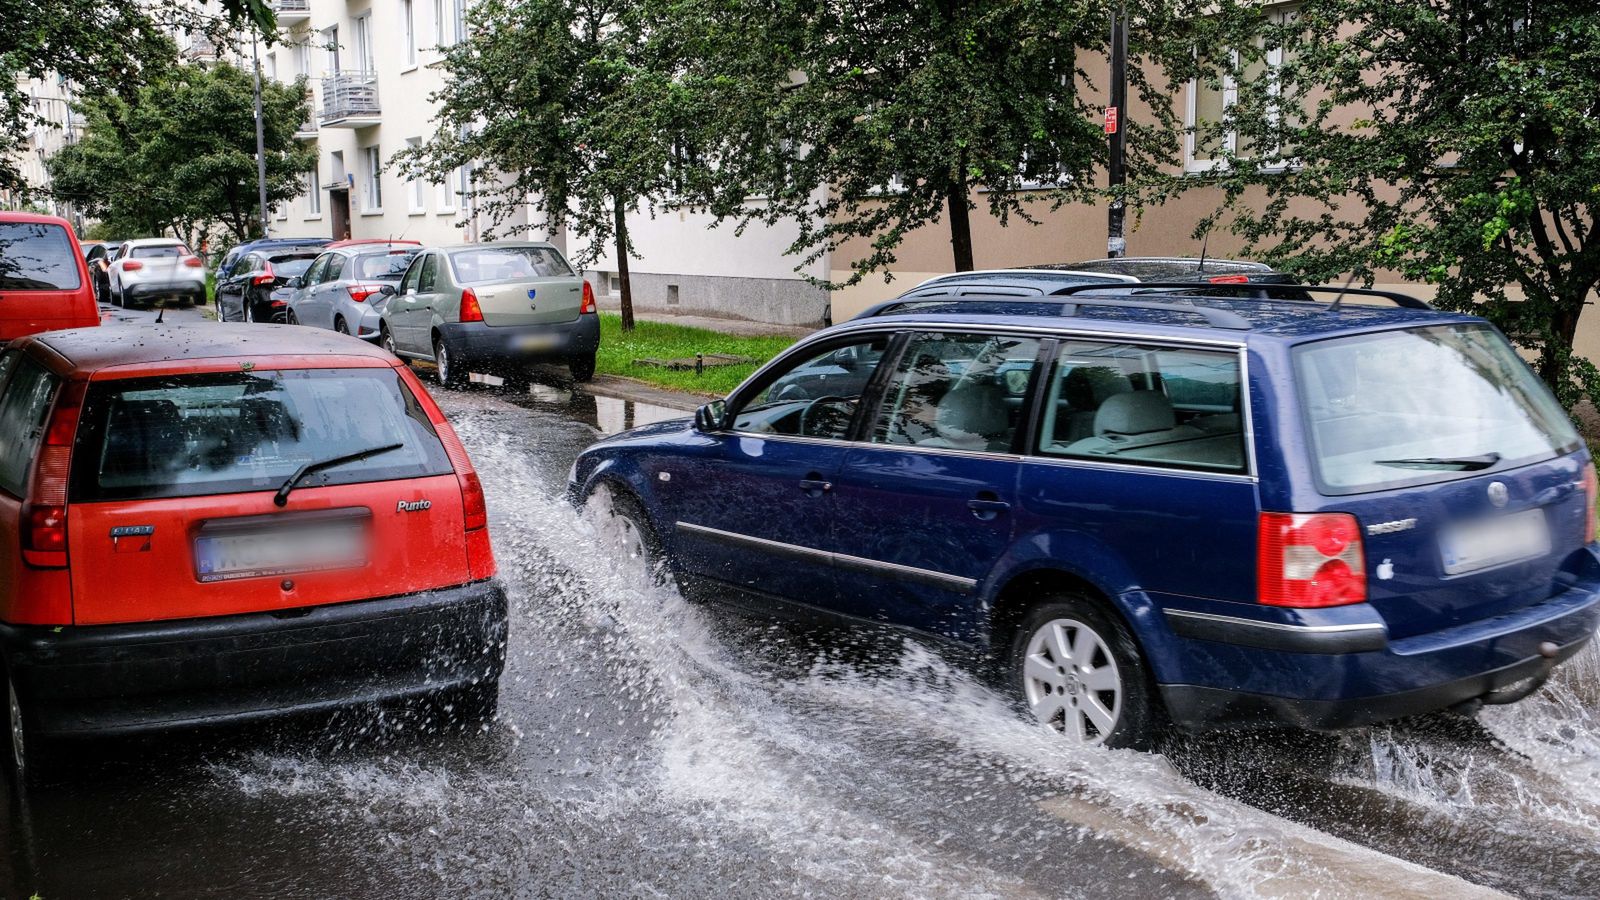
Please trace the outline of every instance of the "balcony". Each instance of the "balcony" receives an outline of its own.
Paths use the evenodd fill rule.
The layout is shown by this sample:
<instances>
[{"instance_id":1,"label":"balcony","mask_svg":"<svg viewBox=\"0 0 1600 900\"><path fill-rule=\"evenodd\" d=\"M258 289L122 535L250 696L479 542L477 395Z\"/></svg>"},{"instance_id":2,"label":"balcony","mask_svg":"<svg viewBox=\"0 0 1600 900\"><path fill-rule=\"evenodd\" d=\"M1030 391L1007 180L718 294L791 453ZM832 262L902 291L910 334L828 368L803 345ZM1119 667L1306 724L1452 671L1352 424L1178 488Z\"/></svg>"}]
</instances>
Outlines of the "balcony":
<instances>
[{"instance_id":1,"label":"balcony","mask_svg":"<svg viewBox=\"0 0 1600 900\"><path fill-rule=\"evenodd\" d=\"M310 141L318 140L319 134L318 118L314 108L297 128L294 134L295 140Z\"/></svg>"},{"instance_id":2,"label":"balcony","mask_svg":"<svg viewBox=\"0 0 1600 900\"><path fill-rule=\"evenodd\" d=\"M345 71L323 79L322 84L323 105L319 115L321 127L334 127L357 128L375 126L382 120L375 72Z\"/></svg>"},{"instance_id":3,"label":"balcony","mask_svg":"<svg viewBox=\"0 0 1600 900\"><path fill-rule=\"evenodd\" d=\"M193 60L215 60L218 56L218 48L215 42L208 36L202 33L194 33L189 36L189 40L182 53L185 58Z\"/></svg>"},{"instance_id":4,"label":"balcony","mask_svg":"<svg viewBox=\"0 0 1600 900\"><path fill-rule=\"evenodd\" d=\"M308 0L272 0L271 6L276 16L278 26L287 28L309 20L311 14Z\"/></svg>"}]
</instances>

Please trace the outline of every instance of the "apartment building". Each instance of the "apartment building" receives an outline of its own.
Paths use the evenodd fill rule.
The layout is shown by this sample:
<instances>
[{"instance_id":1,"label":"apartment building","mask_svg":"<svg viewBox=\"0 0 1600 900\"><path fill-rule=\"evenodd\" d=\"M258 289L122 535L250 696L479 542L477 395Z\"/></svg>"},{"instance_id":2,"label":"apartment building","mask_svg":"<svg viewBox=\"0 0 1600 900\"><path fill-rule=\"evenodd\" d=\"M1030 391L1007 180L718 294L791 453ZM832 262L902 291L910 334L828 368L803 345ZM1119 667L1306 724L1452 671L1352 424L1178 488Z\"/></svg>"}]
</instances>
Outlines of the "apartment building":
<instances>
[{"instance_id":1,"label":"apartment building","mask_svg":"<svg viewBox=\"0 0 1600 900\"><path fill-rule=\"evenodd\" d=\"M71 107L74 97L72 84L65 79L53 75L45 78L19 79L18 85L26 95L35 120L21 144L11 152L27 187L26 191L0 191L0 209L14 209L26 207L43 208L74 223L81 229L83 223L72 203L51 198L47 194L51 182L45 161L69 143L75 142L82 134L84 121Z\"/></svg>"}]
</instances>

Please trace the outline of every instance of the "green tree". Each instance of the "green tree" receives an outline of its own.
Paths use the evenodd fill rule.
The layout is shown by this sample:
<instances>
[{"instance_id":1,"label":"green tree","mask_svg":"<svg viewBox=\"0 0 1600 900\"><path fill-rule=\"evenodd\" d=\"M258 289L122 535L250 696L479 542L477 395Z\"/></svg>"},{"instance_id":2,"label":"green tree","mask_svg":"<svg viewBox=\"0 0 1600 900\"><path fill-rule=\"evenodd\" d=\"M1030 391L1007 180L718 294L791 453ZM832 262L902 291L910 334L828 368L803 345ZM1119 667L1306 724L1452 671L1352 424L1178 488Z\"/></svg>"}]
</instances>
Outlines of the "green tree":
<instances>
[{"instance_id":1,"label":"green tree","mask_svg":"<svg viewBox=\"0 0 1600 900\"><path fill-rule=\"evenodd\" d=\"M20 79L60 77L74 83L80 96L98 98L115 95L128 102L140 88L176 62L176 48L169 35L176 31L204 34L220 44L231 40L239 26L252 25L268 36L276 32L274 18L268 0L223 0L223 16L208 15L198 4L169 0L144 3L106 3L87 0L0 0L0 125L0 190L26 188L11 155L37 120Z\"/></svg>"},{"instance_id":2,"label":"green tree","mask_svg":"<svg viewBox=\"0 0 1600 900\"><path fill-rule=\"evenodd\" d=\"M792 0L759 7L719 0L683 0L658 31L681 36L689 62L678 79L690 92L711 98L712 124L691 132L702 170L692 200L743 224L794 219L800 234L791 250L809 264L853 240L865 240L865 252L850 262L849 284L893 263L904 235L931 222L946 223L956 270L973 268L971 212L981 204L996 219L1024 218L1033 199L1057 203L1087 191L1106 144L1098 122L1101 102L1083 63L1102 66L1108 19L1106 4L1087 0L977 0L959 3L946 0Z\"/></svg>"},{"instance_id":3,"label":"green tree","mask_svg":"<svg viewBox=\"0 0 1600 900\"><path fill-rule=\"evenodd\" d=\"M77 202L87 214L113 222L133 233L156 233L169 229L192 240L211 223L221 224L236 242L259 234L259 222L252 75L227 63L176 66L164 78L141 89L132 104L112 96L85 103L88 121L83 140L64 149L48 162L56 196ZM308 111L302 82L287 85L263 81L262 98L269 203L284 202L301 194L303 173L315 163L315 155L293 137Z\"/></svg>"},{"instance_id":4,"label":"green tree","mask_svg":"<svg viewBox=\"0 0 1600 900\"><path fill-rule=\"evenodd\" d=\"M1218 148L1219 167L1212 178L1155 186L1153 193L1203 183L1224 188L1222 216L1250 244L1247 250L1314 280L1333 280L1348 272L1370 284L1384 269L1437 286L1439 305L1486 315L1536 357L1536 370L1566 404L1600 396L1600 371L1572 351L1579 315L1600 282L1600 240L1594 215L1600 206L1600 10L1589 0L1435 0L1429 3L1396 3L1391 0L1307 0L1290 16L1265 16L1251 0L1223 0L1192 21L1193 73L1217 89L1227 78L1237 86L1237 100L1222 121L1202 125L1198 141ZM1527 299L1517 302L1507 295L1513 286Z\"/></svg>"},{"instance_id":5,"label":"green tree","mask_svg":"<svg viewBox=\"0 0 1600 900\"><path fill-rule=\"evenodd\" d=\"M493 223L488 233L531 206L552 228L565 226L585 241L588 250L573 259L580 268L595 260L606 243L613 244L618 260L624 329L634 326L628 262L633 252L625 219L670 185L671 142L648 127L658 103L655 91L668 87L656 68L646 65L644 4L585 2L581 0L486 0L471 7L471 35L448 51L443 63L448 77L437 95L439 132L421 147L397 155L396 163L410 175L445 182L456 168L469 165L477 171L473 202Z\"/></svg>"}]
</instances>

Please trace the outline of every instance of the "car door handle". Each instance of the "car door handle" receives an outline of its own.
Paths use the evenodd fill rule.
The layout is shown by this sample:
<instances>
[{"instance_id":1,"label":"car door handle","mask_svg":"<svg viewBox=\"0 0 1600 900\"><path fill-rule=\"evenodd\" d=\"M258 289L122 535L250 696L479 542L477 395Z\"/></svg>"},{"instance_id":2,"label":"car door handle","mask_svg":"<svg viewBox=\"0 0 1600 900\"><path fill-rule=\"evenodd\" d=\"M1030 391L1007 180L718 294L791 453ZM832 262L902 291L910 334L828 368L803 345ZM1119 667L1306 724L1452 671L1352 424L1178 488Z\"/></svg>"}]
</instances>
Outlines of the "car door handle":
<instances>
[{"instance_id":1,"label":"car door handle","mask_svg":"<svg viewBox=\"0 0 1600 900\"><path fill-rule=\"evenodd\" d=\"M806 478L799 481L799 487L803 491L814 496L831 491L833 485L831 482L814 478Z\"/></svg>"},{"instance_id":2,"label":"car door handle","mask_svg":"<svg viewBox=\"0 0 1600 900\"><path fill-rule=\"evenodd\" d=\"M969 500L967 504L975 517L982 521L991 521L1001 513L1009 511L1011 507L1010 503L997 499L987 499L980 498Z\"/></svg>"}]
</instances>

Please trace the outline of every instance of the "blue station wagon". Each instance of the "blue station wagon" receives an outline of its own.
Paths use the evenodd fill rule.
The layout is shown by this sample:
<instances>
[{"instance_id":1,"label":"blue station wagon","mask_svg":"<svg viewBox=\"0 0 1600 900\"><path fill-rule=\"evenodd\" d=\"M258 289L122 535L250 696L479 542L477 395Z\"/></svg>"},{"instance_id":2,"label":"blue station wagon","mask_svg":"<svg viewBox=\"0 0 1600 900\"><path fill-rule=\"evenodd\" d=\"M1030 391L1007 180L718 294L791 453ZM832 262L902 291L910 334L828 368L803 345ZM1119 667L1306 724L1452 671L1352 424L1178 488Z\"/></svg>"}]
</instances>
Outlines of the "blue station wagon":
<instances>
[{"instance_id":1,"label":"blue station wagon","mask_svg":"<svg viewBox=\"0 0 1600 900\"><path fill-rule=\"evenodd\" d=\"M575 464L569 489L578 503L602 493L644 551L691 591L907 628L981 646L996 660L1018 702L1044 723L1078 742L1149 747L1169 725L1199 730L1276 724L1335 729L1450 708L1461 713L1525 697L1594 636L1600 612L1600 565L1595 546L1595 474L1587 449L1558 403L1497 330L1479 318L1433 310L1415 299L1386 294L1396 307L1351 304L1334 289L1296 287L1290 299L1148 294L1089 284L1065 296L932 299L893 303L805 339L693 418L627 431L588 448Z\"/></svg>"}]
</instances>

